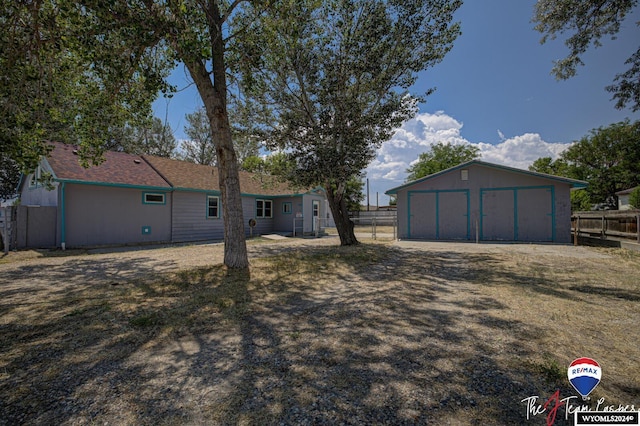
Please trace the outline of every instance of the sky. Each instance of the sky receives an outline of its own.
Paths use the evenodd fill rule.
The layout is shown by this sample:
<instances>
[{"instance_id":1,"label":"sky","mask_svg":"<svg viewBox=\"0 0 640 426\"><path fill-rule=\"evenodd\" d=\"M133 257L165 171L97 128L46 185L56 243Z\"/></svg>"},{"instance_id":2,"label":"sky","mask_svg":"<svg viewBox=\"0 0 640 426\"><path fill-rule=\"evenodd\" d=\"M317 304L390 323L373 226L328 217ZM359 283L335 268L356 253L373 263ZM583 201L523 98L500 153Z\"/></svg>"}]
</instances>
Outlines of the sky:
<instances>
[{"instance_id":1,"label":"sky","mask_svg":"<svg viewBox=\"0 0 640 426\"><path fill-rule=\"evenodd\" d=\"M383 143L376 157L365 171L369 182L370 205L387 205L389 200L384 192L405 182L407 168L434 143L470 144L478 147L483 161L525 169L538 158L548 156L555 158L574 141L588 135L591 130L630 118L631 122L640 119L640 113L616 109L605 87L613 82L614 77L627 69L624 62L638 49L640 12L638 8L626 19L616 40L604 39L603 46L589 51L581 58L586 65L578 69L578 75L568 80L558 81L551 74L554 60L564 58L568 51L561 38L540 44L541 34L534 30L532 21L535 0L466 0L454 18L461 23L462 35L456 39L452 49L441 63L421 73L411 92L421 95L434 86L437 90L421 104L417 116L403 125L389 141ZM178 140L185 139L185 115L196 110L202 103L184 68L179 65L169 79L181 90L169 100L160 97L154 104L155 114L162 119L167 118Z\"/></svg>"}]
</instances>

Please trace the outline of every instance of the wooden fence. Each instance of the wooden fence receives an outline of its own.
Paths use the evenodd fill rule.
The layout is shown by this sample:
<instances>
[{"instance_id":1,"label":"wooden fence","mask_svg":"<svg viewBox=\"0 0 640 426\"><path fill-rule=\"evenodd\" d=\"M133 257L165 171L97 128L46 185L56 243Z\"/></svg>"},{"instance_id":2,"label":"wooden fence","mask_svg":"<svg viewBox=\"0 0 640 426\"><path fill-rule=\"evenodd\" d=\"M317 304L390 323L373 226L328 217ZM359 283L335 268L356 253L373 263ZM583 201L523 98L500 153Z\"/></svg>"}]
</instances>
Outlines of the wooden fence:
<instances>
[{"instance_id":1,"label":"wooden fence","mask_svg":"<svg viewBox=\"0 0 640 426\"><path fill-rule=\"evenodd\" d=\"M574 212L572 215L572 232L576 241L582 236L599 238L605 240L610 238L614 239L640 242L640 210L626 210L624 211L596 211Z\"/></svg>"}]
</instances>

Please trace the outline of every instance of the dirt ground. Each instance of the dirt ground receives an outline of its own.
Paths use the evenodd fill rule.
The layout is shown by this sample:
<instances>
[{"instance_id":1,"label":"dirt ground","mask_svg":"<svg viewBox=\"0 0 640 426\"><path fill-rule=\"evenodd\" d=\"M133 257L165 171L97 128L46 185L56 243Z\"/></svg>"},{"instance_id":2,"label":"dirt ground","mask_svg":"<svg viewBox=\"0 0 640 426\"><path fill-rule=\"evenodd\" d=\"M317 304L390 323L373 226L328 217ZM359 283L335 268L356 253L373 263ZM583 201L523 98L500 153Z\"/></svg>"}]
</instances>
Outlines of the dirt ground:
<instances>
[{"instance_id":1,"label":"dirt ground","mask_svg":"<svg viewBox=\"0 0 640 426\"><path fill-rule=\"evenodd\" d=\"M0 424L547 424L549 414L557 414L555 424L572 424L566 405L585 404L594 410L599 400L608 406L640 405L640 255L623 251L570 246L369 241L358 247L340 248L335 237L327 238L251 242L249 248L252 265L251 277L230 277L221 266L223 245L210 244L68 253L21 252L0 258L0 413ZM586 403L578 399L565 376L570 361L583 355L596 359L603 367L603 380ZM556 392L565 402L556 401L542 412L542 405Z\"/></svg>"}]
</instances>

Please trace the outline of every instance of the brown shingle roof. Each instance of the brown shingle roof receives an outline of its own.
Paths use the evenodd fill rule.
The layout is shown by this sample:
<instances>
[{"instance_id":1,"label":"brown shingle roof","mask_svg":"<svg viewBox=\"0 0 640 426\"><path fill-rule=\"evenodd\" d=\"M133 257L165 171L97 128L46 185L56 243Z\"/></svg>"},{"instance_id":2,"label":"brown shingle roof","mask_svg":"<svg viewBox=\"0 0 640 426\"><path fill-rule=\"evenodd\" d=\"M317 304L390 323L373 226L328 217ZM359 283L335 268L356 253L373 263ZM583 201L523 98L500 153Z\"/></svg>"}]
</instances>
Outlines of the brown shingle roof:
<instances>
[{"instance_id":1,"label":"brown shingle roof","mask_svg":"<svg viewBox=\"0 0 640 426\"><path fill-rule=\"evenodd\" d=\"M143 158L161 175L175 188L209 191L220 191L217 168L183 161L145 155ZM271 176L267 176L240 171L239 173L241 193L246 194L270 196L299 194L301 191L295 190L285 183L279 181Z\"/></svg>"},{"instance_id":2,"label":"brown shingle roof","mask_svg":"<svg viewBox=\"0 0 640 426\"><path fill-rule=\"evenodd\" d=\"M170 188L169 184L148 164L142 160L140 156L119 152L108 151L104 153L105 161L99 165L85 168L80 165L75 146L59 143L49 143L54 147L46 160L52 168L56 179L109 184L129 185L141 187Z\"/></svg>"}]
</instances>

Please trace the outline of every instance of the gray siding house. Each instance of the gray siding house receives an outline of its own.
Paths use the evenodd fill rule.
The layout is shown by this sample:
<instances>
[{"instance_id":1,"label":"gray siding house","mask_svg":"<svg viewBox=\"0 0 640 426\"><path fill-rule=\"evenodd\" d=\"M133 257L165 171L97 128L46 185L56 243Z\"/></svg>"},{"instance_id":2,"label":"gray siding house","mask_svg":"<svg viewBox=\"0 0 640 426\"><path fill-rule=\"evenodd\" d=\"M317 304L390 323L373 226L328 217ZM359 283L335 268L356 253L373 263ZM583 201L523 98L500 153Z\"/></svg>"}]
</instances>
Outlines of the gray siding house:
<instances>
[{"instance_id":1,"label":"gray siding house","mask_svg":"<svg viewBox=\"0 0 640 426\"><path fill-rule=\"evenodd\" d=\"M396 195L398 218L398 235L400 239L459 240L540 242L570 243L571 210L570 193L571 188L582 188L586 186L586 182L532 172L474 160L386 191L386 195Z\"/></svg>"},{"instance_id":2,"label":"gray siding house","mask_svg":"<svg viewBox=\"0 0 640 426\"><path fill-rule=\"evenodd\" d=\"M103 164L85 169L79 163L78 151L72 146L53 142L53 149L49 156L41 161L36 172L23 178L20 187L20 207L18 211L18 247L85 247L90 246L223 240L223 223L221 199L217 168L151 156L140 156L117 152L106 152ZM320 189L304 192L295 190L271 177L240 172L243 213L246 234L292 233L295 225L300 233L311 233L314 229L314 216L321 217L327 213L324 192ZM50 185L43 184L41 177L48 173L53 178ZM252 231L248 224L250 219L254 219L256 224Z\"/></svg>"}]
</instances>

